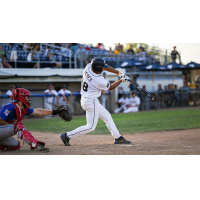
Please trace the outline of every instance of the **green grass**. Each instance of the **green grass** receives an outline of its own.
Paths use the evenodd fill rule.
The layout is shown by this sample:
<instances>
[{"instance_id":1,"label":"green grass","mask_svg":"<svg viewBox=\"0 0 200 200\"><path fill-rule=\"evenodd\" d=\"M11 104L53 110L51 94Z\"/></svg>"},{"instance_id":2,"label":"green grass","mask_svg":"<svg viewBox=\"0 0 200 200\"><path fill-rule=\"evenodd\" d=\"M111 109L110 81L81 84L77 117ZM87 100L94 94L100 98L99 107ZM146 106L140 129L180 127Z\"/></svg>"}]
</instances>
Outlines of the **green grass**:
<instances>
[{"instance_id":1,"label":"green grass","mask_svg":"<svg viewBox=\"0 0 200 200\"><path fill-rule=\"evenodd\" d=\"M200 109L196 108L197 109L179 110L172 110L144 112L124 114L118 114L112 115L114 121L117 127L121 134L132 133L146 132L159 131L182 130L187 129L200 128ZM86 117L74 117L72 121L68 123L64 122L59 118L51 119L46 119L30 120L24 121L26 128L31 131L45 132L56 133L62 133L73 130L73 129L77 128L86 124ZM97 134L103 135L104 134L111 134L103 121L99 119L95 132L89 133L94 135Z\"/></svg>"}]
</instances>

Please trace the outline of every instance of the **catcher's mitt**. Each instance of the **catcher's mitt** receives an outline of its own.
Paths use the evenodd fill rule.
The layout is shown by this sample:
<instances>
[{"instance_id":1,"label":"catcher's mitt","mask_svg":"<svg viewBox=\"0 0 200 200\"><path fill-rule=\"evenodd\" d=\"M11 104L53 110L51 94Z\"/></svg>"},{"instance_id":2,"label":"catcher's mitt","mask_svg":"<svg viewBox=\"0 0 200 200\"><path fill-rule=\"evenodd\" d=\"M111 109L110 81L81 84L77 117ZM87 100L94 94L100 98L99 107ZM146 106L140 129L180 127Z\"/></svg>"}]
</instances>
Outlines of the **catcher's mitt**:
<instances>
[{"instance_id":1,"label":"catcher's mitt","mask_svg":"<svg viewBox=\"0 0 200 200\"><path fill-rule=\"evenodd\" d=\"M52 115L60 114L58 115L65 121L71 121L72 120L72 116L70 112L68 110L67 106L63 105L60 106L56 108L56 109L52 111Z\"/></svg>"}]
</instances>

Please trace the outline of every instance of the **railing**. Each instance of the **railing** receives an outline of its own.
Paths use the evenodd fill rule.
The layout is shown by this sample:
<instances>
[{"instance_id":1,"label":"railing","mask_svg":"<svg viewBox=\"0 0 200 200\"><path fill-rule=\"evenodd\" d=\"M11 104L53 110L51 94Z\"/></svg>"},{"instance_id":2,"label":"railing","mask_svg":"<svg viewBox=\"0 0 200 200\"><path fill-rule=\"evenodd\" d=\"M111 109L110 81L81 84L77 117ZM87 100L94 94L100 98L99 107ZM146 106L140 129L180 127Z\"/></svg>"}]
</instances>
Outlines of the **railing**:
<instances>
[{"instance_id":1,"label":"railing","mask_svg":"<svg viewBox=\"0 0 200 200\"><path fill-rule=\"evenodd\" d=\"M183 89L175 90L159 91L155 92L151 92L151 94L153 94L156 100L152 101L147 97L141 93L138 93L139 98L140 96L141 101L140 110L160 109L167 108L183 107L190 106L200 106L200 88L198 89L187 89L181 88Z\"/></svg>"},{"instance_id":2,"label":"railing","mask_svg":"<svg viewBox=\"0 0 200 200\"><path fill-rule=\"evenodd\" d=\"M50 50L48 53L52 53L52 60L48 60L48 58L45 54L45 50L42 49L41 51L28 51L16 50L17 52L18 58L15 62L11 62L10 59L10 55L12 50L4 50L7 59L6 62L10 63L15 68L28 68L28 63L38 63L39 68L43 68L50 67L47 65L54 63L60 63L60 68L84 68L88 62L89 63L95 57L99 57L104 58L107 63L112 66L114 66L129 59L133 59L137 61L141 61L146 63L149 64L156 62L160 62L162 64L166 64L170 62L171 62L171 57L167 55L147 55L144 59L138 55L124 54L110 54L106 51L96 49L92 51L87 50L83 50L78 52L72 53L73 52L67 50L62 52L57 49ZM29 62L27 60L28 53L36 53L31 57L35 60L33 60Z\"/></svg>"}]
</instances>

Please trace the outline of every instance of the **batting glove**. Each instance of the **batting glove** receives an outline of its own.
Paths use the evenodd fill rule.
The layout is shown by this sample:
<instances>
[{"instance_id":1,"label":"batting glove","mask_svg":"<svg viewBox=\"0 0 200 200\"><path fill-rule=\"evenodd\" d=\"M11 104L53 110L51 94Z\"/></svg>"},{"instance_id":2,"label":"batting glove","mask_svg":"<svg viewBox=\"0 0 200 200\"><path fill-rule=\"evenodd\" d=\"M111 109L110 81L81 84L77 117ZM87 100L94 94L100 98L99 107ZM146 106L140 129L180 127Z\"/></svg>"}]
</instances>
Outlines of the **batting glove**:
<instances>
[{"instance_id":1,"label":"batting glove","mask_svg":"<svg viewBox=\"0 0 200 200\"><path fill-rule=\"evenodd\" d=\"M124 78L125 76L125 74L124 73L119 71L118 75L120 78Z\"/></svg>"},{"instance_id":2,"label":"batting glove","mask_svg":"<svg viewBox=\"0 0 200 200\"><path fill-rule=\"evenodd\" d=\"M127 76L126 76L122 78L121 79L123 83L130 81L129 80L131 79Z\"/></svg>"}]
</instances>

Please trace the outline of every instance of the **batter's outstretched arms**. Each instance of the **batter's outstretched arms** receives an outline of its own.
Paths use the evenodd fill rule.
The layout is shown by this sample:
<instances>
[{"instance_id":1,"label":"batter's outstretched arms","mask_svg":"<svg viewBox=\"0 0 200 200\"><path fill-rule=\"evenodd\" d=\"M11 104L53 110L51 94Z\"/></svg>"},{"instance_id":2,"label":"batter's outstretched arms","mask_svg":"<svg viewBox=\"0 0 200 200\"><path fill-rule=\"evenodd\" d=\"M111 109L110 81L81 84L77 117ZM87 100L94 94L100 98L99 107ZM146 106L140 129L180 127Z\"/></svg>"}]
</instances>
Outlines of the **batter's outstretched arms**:
<instances>
[{"instance_id":1,"label":"batter's outstretched arms","mask_svg":"<svg viewBox=\"0 0 200 200\"><path fill-rule=\"evenodd\" d=\"M109 91L110 90L112 90L116 88L116 86L117 88L120 83L128 82L130 79L128 76L124 76L126 77L122 78L119 80L110 85Z\"/></svg>"},{"instance_id":2,"label":"batter's outstretched arms","mask_svg":"<svg viewBox=\"0 0 200 200\"><path fill-rule=\"evenodd\" d=\"M124 78L125 76L125 74L124 73L117 70L110 66L108 66L102 70L107 71L113 73L117 75L121 78Z\"/></svg>"}]
</instances>

